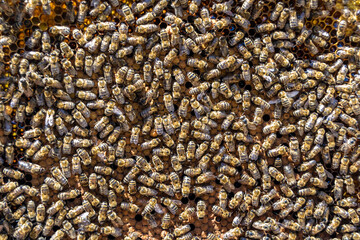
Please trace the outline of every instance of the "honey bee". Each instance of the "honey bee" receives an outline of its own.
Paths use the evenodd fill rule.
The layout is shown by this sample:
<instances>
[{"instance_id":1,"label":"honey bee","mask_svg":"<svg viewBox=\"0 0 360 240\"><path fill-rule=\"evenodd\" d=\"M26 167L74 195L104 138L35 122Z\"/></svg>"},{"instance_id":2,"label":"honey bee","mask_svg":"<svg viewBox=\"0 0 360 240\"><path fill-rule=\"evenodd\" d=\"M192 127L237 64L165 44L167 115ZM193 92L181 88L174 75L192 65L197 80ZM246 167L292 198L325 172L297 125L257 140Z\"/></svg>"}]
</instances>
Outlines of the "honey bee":
<instances>
[{"instance_id":1,"label":"honey bee","mask_svg":"<svg viewBox=\"0 0 360 240\"><path fill-rule=\"evenodd\" d=\"M186 225L180 226L175 228L174 231L174 233L175 237L179 237L187 233L193 229L191 228L190 224L188 224Z\"/></svg>"},{"instance_id":2,"label":"honey bee","mask_svg":"<svg viewBox=\"0 0 360 240\"><path fill-rule=\"evenodd\" d=\"M5 176L16 179L17 180L23 179L25 175L21 172L13 169L8 168L4 168L3 171L2 171Z\"/></svg>"},{"instance_id":3,"label":"honey bee","mask_svg":"<svg viewBox=\"0 0 360 240\"><path fill-rule=\"evenodd\" d=\"M29 235L31 239L35 239L39 237L39 236L43 230L43 225L40 223L39 223L35 225Z\"/></svg>"},{"instance_id":4,"label":"honey bee","mask_svg":"<svg viewBox=\"0 0 360 240\"><path fill-rule=\"evenodd\" d=\"M159 192L153 189L142 186L141 185L138 189L138 190L141 195L148 196L156 196L158 193Z\"/></svg>"},{"instance_id":5,"label":"honey bee","mask_svg":"<svg viewBox=\"0 0 360 240\"><path fill-rule=\"evenodd\" d=\"M57 217L56 215L54 222L55 220L55 225L58 226L60 226L64 220L65 220L68 209L66 206L65 208L64 208L58 212Z\"/></svg>"},{"instance_id":6,"label":"honey bee","mask_svg":"<svg viewBox=\"0 0 360 240\"><path fill-rule=\"evenodd\" d=\"M165 214L164 215L161 222L161 226L163 229L167 229L170 228L171 224L171 218L170 214L167 213Z\"/></svg>"},{"instance_id":7,"label":"honey bee","mask_svg":"<svg viewBox=\"0 0 360 240\"><path fill-rule=\"evenodd\" d=\"M28 234L29 234L32 229L33 225L30 221L26 220L23 224L19 224L21 225L15 230L13 234L14 238L21 239L25 239Z\"/></svg>"},{"instance_id":8,"label":"honey bee","mask_svg":"<svg viewBox=\"0 0 360 240\"><path fill-rule=\"evenodd\" d=\"M124 192L125 189L123 185L121 185L121 183L115 179L113 178L112 177L109 181L109 187L115 190L115 192L119 194Z\"/></svg>"},{"instance_id":9,"label":"honey bee","mask_svg":"<svg viewBox=\"0 0 360 240\"><path fill-rule=\"evenodd\" d=\"M284 8L284 4L282 2L278 2L275 7L270 16L270 20L272 21L276 21L279 17Z\"/></svg>"},{"instance_id":10,"label":"honey bee","mask_svg":"<svg viewBox=\"0 0 360 240\"><path fill-rule=\"evenodd\" d=\"M160 198L162 199L160 200L162 204L163 204L167 207L170 212L171 213L175 215L178 210L178 208L177 204L180 204L176 201L178 200L172 200L169 198L162 197L164 198Z\"/></svg>"},{"instance_id":11,"label":"honey bee","mask_svg":"<svg viewBox=\"0 0 360 240\"><path fill-rule=\"evenodd\" d=\"M65 37L69 35L70 35L70 28L65 26L54 26L49 28L49 32L54 35L63 35Z\"/></svg>"},{"instance_id":12,"label":"honey bee","mask_svg":"<svg viewBox=\"0 0 360 240\"><path fill-rule=\"evenodd\" d=\"M133 195L137 192L136 187L136 181L134 180L130 180L128 184L128 190L129 194Z\"/></svg>"},{"instance_id":13,"label":"honey bee","mask_svg":"<svg viewBox=\"0 0 360 240\"><path fill-rule=\"evenodd\" d=\"M189 221L191 217L195 214L196 211L194 207L186 207L184 211L183 212L179 214L179 220L184 222L185 221Z\"/></svg>"}]
</instances>

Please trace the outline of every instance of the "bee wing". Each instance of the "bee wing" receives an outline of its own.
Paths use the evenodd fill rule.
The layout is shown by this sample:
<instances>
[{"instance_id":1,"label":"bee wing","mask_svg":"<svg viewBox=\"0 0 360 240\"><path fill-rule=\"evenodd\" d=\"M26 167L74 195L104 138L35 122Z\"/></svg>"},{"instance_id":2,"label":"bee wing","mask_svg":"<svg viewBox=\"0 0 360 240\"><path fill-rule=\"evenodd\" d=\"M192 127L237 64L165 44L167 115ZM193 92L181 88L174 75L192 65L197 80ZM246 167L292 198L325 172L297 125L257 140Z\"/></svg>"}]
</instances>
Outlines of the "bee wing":
<instances>
[{"instance_id":1,"label":"bee wing","mask_svg":"<svg viewBox=\"0 0 360 240\"><path fill-rule=\"evenodd\" d=\"M228 192L230 192L235 189L235 186L233 184L229 183L225 185L224 186L225 190Z\"/></svg>"},{"instance_id":2,"label":"bee wing","mask_svg":"<svg viewBox=\"0 0 360 240\"><path fill-rule=\"evenodd\" d=\"M154 210L159 214L163 214L164 213L162 208L159 204L155 204L155 206Z\"/></svg>"},{"instance_id":3,"label":"bee wing","mask_svg":"<svg viewBox=\"0 0 360 240\"><path fill-rule=\"evenodd\" d=\"M194 112L197 119L201 118L201 116L198 111L194 109Z\"/></svg>"},{"instance_id":4,"label":"bee wing","mask_svg":"<svg viewBox=\"0 0 360 240\"><path fill-rule=\"evenodd\" d=\"M263 76L264 80L268 81L269 83L273 82L273 81L270 76Z\"/></svg>"},{"instance_id":5,"label":"bee wing","mask_svg":"<svg viewBox=\"0 0 360 240\"><path fill-rule=\"evenodd\" d=\"M205 172L204 175L208 178L215 179L216 177L212 172L208 171L209 172Z\"/></svg>"},{"instance_id":6,"label":"bee wing","mask_svg":"<svg viewBox=\"0 0 360 240\"><path fill-rule=\"evenodd\" d=\"M179 206L183 204L182 203L180 200L172 200L175 204Z\"/></svg>"},{"instance_id":7,"label":"bee wing","mask_svg":"<svg viewBox=\"0 0 360 240\"><path fill-rule=\"evenodd\" d=\"M328 178L332 180L333 178L334 180L334 178L333 174L329 172L329 171L325 169L325 172Z\"/></svg>"},{"instance_id":8,"label":"bee wing","mask_svg":"<svg viewBox=\"0 0 360 240\"><path fill-rule=\"evenodd\" d=\"M277 99L271 100L267 103L272 104L276 104L281 102L281 99L279 98Z\"/></svg>"},{"instance_id":9,"label":"bee wing","mask_svg":"<svg viewBox=\"0 0 360 240\"><path fill-rule=\"evenodd\" d=\"M80 215L83 221L78 224L79 225L79 229L82 230L85 226L90 224L89 215L88 217L89 213L87 212L85 212Z\"/></svg>"},{"instance_id":10,"label":"bee wing","mask_svg":"<svg viewBox=\"0 0 360 240\"><path fill-rule=\"evenodd\" d=\"M203 99L204 95L206 95L205 92L202 92L197 95L197 100L200 101Z\"/></svg>"},{"instance_id":11,"label":"bee wing","mask_svg":"<svg viewBox=\"0 0 360 240\"><path fill-rule=\"evenodd\" d=\"M224 13L230 16L231 17L235 16L234 15L231 11L225 11Z\"/></svg>"},{"instance_id":12,"label":"bee wing","mask_svg":"<svg viewBox=\"0 0 360 240\"><path fill-rule=\"evenodd\" d=\"M208 113L212 110L208 107L206 106L205 106L204 105L205 112Z\"/></svg>"},{"instance_id":13,"label":"bee wing","mask_svg":"<svg viewBox=\"0 0 360 240\"><path fill-rule=\"evenodd\" d=\"M286 93L288 97L292 98L299 94L299 91L295 91L297 90L289 92Z\"/></svg>"}]
</instances>

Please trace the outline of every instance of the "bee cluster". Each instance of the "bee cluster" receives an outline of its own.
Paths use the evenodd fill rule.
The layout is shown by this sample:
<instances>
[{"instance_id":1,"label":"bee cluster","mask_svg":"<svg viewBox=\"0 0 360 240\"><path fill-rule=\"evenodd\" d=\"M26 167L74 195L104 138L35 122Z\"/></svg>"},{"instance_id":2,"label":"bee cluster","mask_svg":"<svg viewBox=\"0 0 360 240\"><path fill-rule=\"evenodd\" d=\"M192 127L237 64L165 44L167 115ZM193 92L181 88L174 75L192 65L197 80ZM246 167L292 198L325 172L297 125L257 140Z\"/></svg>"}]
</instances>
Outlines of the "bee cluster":
<instances>
[{"instance_id":1,"label":"bee cluster","mask_svg":"<svg viewBox=\"0 0 360 240\"><path fill-rule=\"evenodd\" d=\"M360 113L360 11L356 11L354 1L316 0L277 1L269 0L215 1L185 0L148 0L131 3L112 0L71 1L67 0L0 1L0 81L1 85L0 118L0 240L13 239L177 239L181 240L196 239L360 239L359 173L360 165L359 127Z\"/></svg>"}]
</instances>

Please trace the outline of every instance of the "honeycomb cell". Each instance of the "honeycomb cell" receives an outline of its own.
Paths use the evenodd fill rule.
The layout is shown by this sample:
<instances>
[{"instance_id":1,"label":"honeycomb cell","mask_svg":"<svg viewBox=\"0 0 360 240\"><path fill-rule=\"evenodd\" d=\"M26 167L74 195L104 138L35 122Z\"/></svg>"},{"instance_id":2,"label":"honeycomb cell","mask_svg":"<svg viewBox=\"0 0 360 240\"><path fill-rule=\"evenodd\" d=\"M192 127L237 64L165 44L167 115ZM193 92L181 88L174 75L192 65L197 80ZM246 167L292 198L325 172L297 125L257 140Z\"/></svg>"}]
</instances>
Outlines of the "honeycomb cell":
<instances>
[{"instance_id":1,"label":"honeycomb cell","mask_svg":"<svg viewBox=\"0 0 360 240\"><path fill-rule=\"evenodd\" d=\"M339 19L341 15L341 12L337 11L335 11L332 15L334 19Z\"/></svg>"},{"instance_id":2,"label":"honeycomb cell","mask_svg":"<svg viewBox=\"0 0 360 240\"><path fill-rule=\"evenodd\" d=\"M56 6L54 9L54 13L58 15L60 15L62 12L63 11L61 7L60 6Z\"/></svg>"},{"instance_id":3,"label":"honeycomb cell","mask_svg":"<svg viewBox=\"0 0 360 240\"><path fill-rule=\"evenodd\" d=\"M25 46L25 42L23 41L19 41L18 44L17 44L19 48L24 48Z\"/></svg>"},{"instance_id":4,"label":"honeycomb cell","mask_svg":"<svg viewBox=\"0 0 360 240\"><path fill-rule=\"evenodd\" d=\"M332 25L334 21L330 18L326 18L325 21L326 24L328 25Z\"/></svg>"},{"instance_id":5,"label":"honeycomb cell","mask_svg":"<svg viewBox=\"0 0 360 240\"><path fill-rule=\"evenodd\" d=\"M30 20L25 20L24 23L25 28L30 28L32 24Z\"/></svg>"},{"instance_id":6,"label":"honeycomb cell","mask_svg":"<svg viewBox=\"0 0 360 240\"><path fill-rule=\"evenodd\" d=\"M6 55L3 57L3 61L6 63L9 63L11 58L9 57L11 56Z\"/></svg>"},{"instance_id":7,"label":"honeycomb cell","mask_svg":"<svg viewBox=\"0 0 360 240\"><path fill-rule=\"evenodd\" d=\"M42 22L41 24L40 22L39 28L41 31L45 31L48 30L48 25L46 23Z\"/></svg>"},{"instance_id":8,"label":"honeycomb cell","mask_svg":"<svg viewBox=\"0 0 360 240\"><path fill-rule=\"evenodd\" d=\"M31 20L32 24L34 25L38 25L40 23L40 19L37 17L33 17Z\"/></svg>"},{"instance_id":9,"label":"honeycomb cell","mask_svg":"<svg viewBox=\"0 0 360 240\"><path fill-rule=\"evenodd\" d=\"M5 54L9 54L10 52L10 51L9 47L3 47L3 51Z\"/></svg>"},{"instance_id":10,"label":"honeycomb cell","mask_svg":"<svg viewBox=\"0 0 360 240\"><path fill-rule=\"evenodd\" d=\"M332 26L326 26L324 30L329 33L330 32L333 30Z\"/></svg>"},{"instance_id":11,"label":"honeycomb cell","mask_svg":"<svg viewBox=\"0 0 360 240\"><path fill-rule=\"evenodd\" d=\"M63 20L61 16L55 16L55 19L54 17L55 24L61 24L62 20Z\"/></svg>"},{"instance_id":12,"label":"honeycomb cell","mask_svg":"<svg viewBox=\"0 0 360 240\"><path fill-rule=\"evenodd\" d=\"M10 50L13 51L17 51L18 47L16 44L11 44L10 46Z\"/></svg>"}]
</instances>

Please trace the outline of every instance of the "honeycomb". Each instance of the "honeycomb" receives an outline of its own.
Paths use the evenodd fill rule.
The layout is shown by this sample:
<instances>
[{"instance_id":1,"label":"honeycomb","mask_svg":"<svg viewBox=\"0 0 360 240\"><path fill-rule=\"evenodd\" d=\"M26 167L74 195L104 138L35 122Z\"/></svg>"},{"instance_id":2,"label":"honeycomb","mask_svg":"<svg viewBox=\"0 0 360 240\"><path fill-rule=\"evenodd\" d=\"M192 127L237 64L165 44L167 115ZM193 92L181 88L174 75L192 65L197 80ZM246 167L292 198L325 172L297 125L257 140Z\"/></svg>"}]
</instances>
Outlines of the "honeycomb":
<instances>
[{"instance_id":1,"label":"honeycomb","mask_svg":"<svg viewBox=\"0 0 360 240\"><path fill-rule=\"evenodd\" d=\"M359 239L360 208L359 203L360 135L358 123L360 114L359 89L359 56L360 30L358 1L309 0L285 1L260 0L226 1L129 1L12 0L1 2L0 43L2 47L0 67L0 124L0 239L291 239ZM44 46L43 39L33 40L37 32L50 37L49 46ZM110 47L116 37L117 32L119 40L110 53ZM83 21L79 20L82 7L86 8ZM150 18L142 24L137 23L145 16ZM272 16L279 6L278 16ZM281 24L282 14L287 16Z\"/></svg>"}]
</instances>

